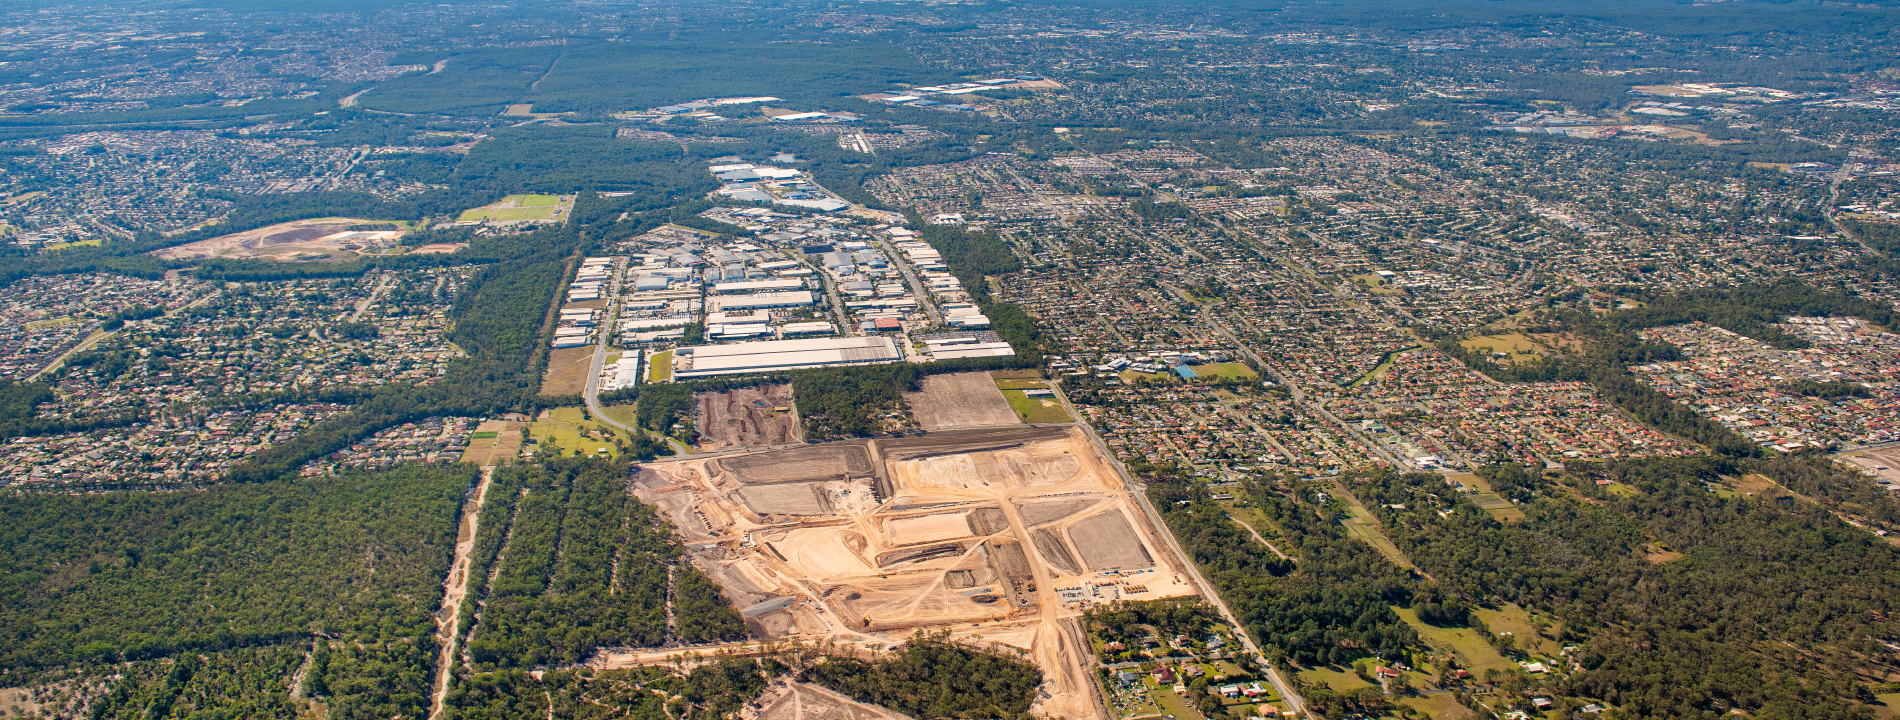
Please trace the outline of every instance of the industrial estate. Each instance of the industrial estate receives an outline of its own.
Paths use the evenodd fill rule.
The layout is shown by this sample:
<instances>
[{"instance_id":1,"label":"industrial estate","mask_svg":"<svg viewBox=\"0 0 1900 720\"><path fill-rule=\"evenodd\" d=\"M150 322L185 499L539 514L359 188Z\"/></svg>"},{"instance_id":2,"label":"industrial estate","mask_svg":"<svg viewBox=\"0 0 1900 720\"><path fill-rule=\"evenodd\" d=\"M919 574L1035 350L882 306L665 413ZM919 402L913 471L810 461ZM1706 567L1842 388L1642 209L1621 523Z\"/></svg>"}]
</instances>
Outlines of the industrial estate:
<instances>
[{"instance_id":1,"label":"industrial estate","mask_svg":"<svg viewBox=\"0 0 1900 720\"><path fill-rule=\"evenodd\" d=\"M392 1L99 3L0 6L0 718L586 719L1513 720L1900 717L1900 65L1890 62L1900 11L1884 3L1432 3L895 2L406 4Z\"/></svg>"}]
</instances>

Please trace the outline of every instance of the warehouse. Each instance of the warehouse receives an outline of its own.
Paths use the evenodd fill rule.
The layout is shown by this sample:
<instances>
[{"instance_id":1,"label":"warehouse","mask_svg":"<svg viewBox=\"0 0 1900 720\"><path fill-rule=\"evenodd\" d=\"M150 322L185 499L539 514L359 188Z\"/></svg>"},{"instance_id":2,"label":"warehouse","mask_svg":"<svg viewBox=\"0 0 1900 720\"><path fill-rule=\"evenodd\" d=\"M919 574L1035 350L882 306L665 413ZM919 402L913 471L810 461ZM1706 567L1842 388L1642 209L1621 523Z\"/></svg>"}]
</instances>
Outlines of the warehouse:
<instances>
[{"instance_id":1,"label":"warehouse","mask_svg":"<svg viewBox=\"0 0 1900 720\"><path fill-rule=\"evenodd\" d=\"M886 337L839 337L827 338L747 342L722 345L681 348L675 352L676 360L675 378L680 379L829 366L896 362L902 358L893 341Z\"/></svg>"},{"instance_id":2,"label":"warehouse","mask_svg":"<svg viewBox=\"0 0 1900 720\"><path fill-rule=\"evenodd\" d=\"M771 292L748 295L714 298L713 305L718 311L743 311L811 306L816 302L814 294L810 291L800 290L789 292Z\"/></svg>"},{"instance_id":3,"label":"warehouse","mask_svg":"<svg viewBox=\"0 0 1900 720\"><path fill-rule=\"evenodd\" d=\"M714 286L714 292L718 294L789 291L800 290L806 286L802 280L750 280L748 281L720 282Z\"/></svg>"}]
</instances>

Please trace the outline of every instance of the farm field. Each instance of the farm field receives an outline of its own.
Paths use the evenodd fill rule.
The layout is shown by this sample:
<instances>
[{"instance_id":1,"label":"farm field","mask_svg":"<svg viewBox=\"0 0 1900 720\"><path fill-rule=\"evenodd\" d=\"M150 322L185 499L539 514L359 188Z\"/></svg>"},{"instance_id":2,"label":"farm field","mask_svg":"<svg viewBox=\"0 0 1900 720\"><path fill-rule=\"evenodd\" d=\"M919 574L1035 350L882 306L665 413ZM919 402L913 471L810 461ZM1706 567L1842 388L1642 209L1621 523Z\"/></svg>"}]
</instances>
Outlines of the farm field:
<instances>
[{"instance_id":1,"label":"farm field","mask_svg":"<svg viewBox=\"0 0 1900 720\"><path fill-rule=\"evenodd\" d=\"M468 445L462 456L461 461L479 465L497 465L512 461L518 457L524 439L525 423L491 419L481 423L471 435Z\"/></svg>"},{"instance_id":2,"label":"farm field","mask_svg":"<svg viewBox=\"0 0 1900 720\"><path fill-rule=\"evenodd\" d=\"M1195 595L1183 567L1084 434L1072 427L932 431L928 436L840 442L709 458L690 458L645 464L634 477L635 493L673 523L695 556L742 612L753 638L883 648L920 630L949 629L954 636L1026 650L1045 672L1045 709L1050 715L1093 716L1091 650L1078 620L1086 606L1120 598L1155 599Z\"/></svg>"},{"instance_id":3,"label":"farm field","mask_svg":"<svg viewBox=\"0 0 1900 720\"><path fill-rule=\"evenodd\" d=\"M1026 380L995 380L983 371L925 376L920 392L905 392L904 397L920 427L926 430L938 430L967 427L1016 425L1019 421L1010 403L999 389L998 385L1035 382Z\"/></svg>"},{"instance_id":4,"label":"farm field","mask_svg":"<svg viewBox=\"0 0 1900 720\"><path fill-rule=\"evenodd\" d=\"M1477 490L1466 496L1478 506L1500 521L1513 522L1523 520L1525 516L1522 511L1509 501L1496 494L1486 481L1475 473L1447 475L1448 479L1457 481Z\"/></svg>"}]
</instances>

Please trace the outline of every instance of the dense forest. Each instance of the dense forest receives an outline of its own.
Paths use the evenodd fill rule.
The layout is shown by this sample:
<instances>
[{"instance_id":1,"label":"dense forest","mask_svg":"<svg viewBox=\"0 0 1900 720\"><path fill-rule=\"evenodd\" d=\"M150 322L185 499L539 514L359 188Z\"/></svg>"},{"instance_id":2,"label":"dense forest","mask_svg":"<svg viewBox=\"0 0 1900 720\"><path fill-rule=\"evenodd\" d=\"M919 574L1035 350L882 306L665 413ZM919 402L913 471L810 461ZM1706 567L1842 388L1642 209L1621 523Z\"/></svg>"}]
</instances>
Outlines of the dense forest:
<instances>
[{"instance_id":1,"label":"dense forest","mask_svg":"<svg viewBox=\"0 0 1900 720\"><path fill-rule=\"evenodd\" d=\"M564 459L500 470L492 490L500 502L514 501L505 542L498 547L499 571L485 591L469 647L474 669L568 665L578 662L600 646L656 646L667 636L668 565L678 559L679 551L666 526L627 492L628 467L614 462ZM484 567L494 560L482 557Z\"/></svg>"},{"instance_id":2,"label":"dense forest","mask_svg":"<svg viewBox=\"0 0 1900 720\"><path fill-rule=\"evenodd\" d=\"M426 706L428 656L433 646L431 616L452 549L455 522L464 492L476 479L473 468L417 466L296 482L226 485L198 492L67 496L0 496L0 565L9 569L0 578L0 664L18 671L48 671L87 664L206 654L204 664L182 659L169 669L133 671L111 701L135 714L160 702L226 703L225 707L264 707L276 701L268 683L251 686L235 668L245 662L288 663L282 653L255 649L243 662L219 653L237 649L295 645L297 658L320 637L325 661L312 670L313 695L327 697L335 716L415 714Z\"/></svg>"},{"instance_id":3,"label":"dense forest","mask_svg":"<svg viewBox=\"0 0 1900 720\"><path fill-rule=\"evenodd\" d=\"M469 657L476 672L578 663L600 646L656 647L672 637L692 642L736 639L746 634L741 619L710 579L686 563L669 526L628 493L627 478L632 468L624 463L597 459L550 459L538 464L497 470L470 563L493 583L472 586L466 604ZM676 627L669 632L666 614L670 599Z\"/></svg>"},{"instance_id":4,"label":"dense forest","mask_svg":"<svg viewBox=\"0 0 1900 720\"><path fill-rule=\"evenodd\" d=\"M558 47L486 48L406 54L399 62L430 64L446 59L441 72L404 77L381 85L361 98L365 107L398 112L493 116L512 103L532 103L536 112L574 112L588 118L711 97L774 95L796 102L815 101L891 89L893 81L910 83L950 81L954 76L926 68L897 45L884 41L845 41L822 45L749 43L734 45L756 31L742 28L723 28L721 32L699 35L688 33L633 42L576 42ZM613 77L616 82L602 83L601 77Z\"/></svg>"},{"instance_id":5,"label":"dense forest","mask_svg":"<svg viewBox=\"0 0 1900 720\"><path fill-rule=\"evenodd\" d=\"M905 407L902 392L918 391L924 372L918 365L910 363L884 365L817 369L794 374L792 384L806 438L816 440L878 434L888 429L883 417L890 414L902 413Z\"/></svg>"},{"instance_id":6,"label":"dense forest","mask_svg":"<svg viewBox=\"0 0 1900 720\"><path fill-rule=\"evenodd\" d=\"M1418 637L1391 609L1409 604L1416 584L1409 572L1390 563L1368 544L1352 539L1336 521L1340 513L1310 503L1279 488L1256 482L1250 485L1249 499L1284 535L1287 544L1281 548L1298 561L1282 560L1263 545L1252 540L1200 486L1164 472L1148 485L1148 496L1189 555L1225 599L1252 636L1271 654L1302 664L1338 664L1369 655L1399 657L1418 646Z\"/></svg>"},{"instance_id":7,"label":"dense forest","mask_svg":"<svg viewBox=\"0 0 1900 720\"><path fill-rule=\"evenodd\" d=\"M1452 593L1482 603L1513 603L1547 610L1564 619L1565 642L1582 645L1582 669L1565 680L1567 694L1599 699L1639 717L1702 717L1734 709L1755 716L1789 718L1872 718L1862 701L1871 699L1853 671L1869 664L1892 665L1884 644L1900 637L1900 627L1892 619L1900 574L1900 557L1890 545L1816 507L1713 492L1710 486L1749 469L1726 459L1698 458L1579 464L1563 475L1564 493L1545 494L1519 506L1526 519L1502 524L1461 496L1445 493L1440 475L1381 473L1370 477L1364 493L1394 542ZM1619 484L1635 492L1607 492L1598 480ZM1677 555L1654 556L1654 547L1667 547Z\"/></svg>"},{"instance_id":8,"label":"dense forest","mask_svg":"<svg viewBox=\"0 0 1900 720\"><path fill-rule=\"evenodd\" d=\"M834 689L860 701L884 706L917 717L942 718L1025 719L1042 679L1041 671L1026 659L996 654L952 642L945 636L927 636L919 634L891 653L872 661L842 656L828 658L801 673L800 679Z\"/></svg>"},{"instance_id":9,"label":"dense forest","mask_svg":"<svg viewBox=\"0 0 1900 720\"><path fill-rule=\"evenodd\" d=\"M453 720L515 720L550 716L567 720L605 720L609 718L630 718L634 720L717 720L731 717L764 690L769 679L786 673L786 667L773 659L761 661L727 658L679 673L663 666L599 671L589 668L549 671L537 678L524 670L512 669L478 675L453 687L446 700L444 717Z\"/></svg>"}]
</instances>

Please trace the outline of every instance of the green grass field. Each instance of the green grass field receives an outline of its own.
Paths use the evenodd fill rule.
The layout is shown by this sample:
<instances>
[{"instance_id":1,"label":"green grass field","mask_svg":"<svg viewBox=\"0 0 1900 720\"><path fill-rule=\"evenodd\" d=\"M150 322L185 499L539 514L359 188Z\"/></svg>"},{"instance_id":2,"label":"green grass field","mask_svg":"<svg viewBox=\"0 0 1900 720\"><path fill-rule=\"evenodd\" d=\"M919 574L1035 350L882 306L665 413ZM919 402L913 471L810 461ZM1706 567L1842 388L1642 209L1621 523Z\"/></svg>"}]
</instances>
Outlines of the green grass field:
<instances>
[{"instance_id":1,"label":"green grass field","mask_svg":"<svg viewBox=\"0 0 1900 720\"><path fill-rule=\"evenodd\" d=\"M603 415L611 419L636 428L636 404L624 404L622 405L610 405L602 407Z\"/></svg>"},{"instance_id":2,"label":"green grass field","mask_svg":"<svg viewBox=\"0 0 1900 720\"><path fill-rule=\"evenodd\" d=\"M1152 687L1151 696L1163 712L1171 715L1180 720L1206 720L1205 716L1190 706L1183 697L1173 691L1172 686L1154 687L1154 682L1151 676L1143 681Z\"/></svg>"},{"instance_id":3,"label":"green grass field","mask_svg":"<svg viewBox=\"0 0 1900 720\"><path fill-rule=\"evenodd\" d=\"M1466 473L1448 476L1478 490L1467 495L1470 500L1501 522L1514 522L1523 520L1525 516L1515 505L1495 493L1485 480L1475 474Z\"/></svg>"},{"instance_id":4,"label":"green grass field","mask_svg":"<svg viewBox=\"0 0 1900 720\"><path fill-rule=\"evenodd\" d=\"M582 407L563 407L550 410L547 418L536 420L529 425L528 434L538 442L537 452L541 452L551 445L561 447L567 455L577 450L590 456L605 447L609 456L617 456L618 452L612 441L613 433L622 432L598 420L584 420ZM581 435L584 428L592 438Z\"/></svg>"},{"instance_id":5,"label":"green grass field","mask_svg":"<svg viewBox=\"0 0 1900 720\"><path fill-rule=\"evenodd\" d=\"M1467 338L1459 342L1468 351L1477 352L1486 348L1493 352L1507 353L1509 357L1501 358L1505 363L1534 362L1541 357L1538 353L1544 349L1531 338L1519 331Z\"/></svg>"},{"instance_id":6,"label":"green grass field","mask_svg":"<svg viewBox=\"0 0 1900 720\"><path fill-rule=\"evenodd\" d=\"M1414 567L1390 539L1386 537L1375 519L1363 508L1351 502L1346 502L1345 507L1350 516L1340 522L1351 535L1370 544L1395 564L1407 568Z\"/></svg>"},{"instance_id":7,"label":"green grass field","mask_svg":"<svg viewBox=\"0 0 1900 720\"><path fill-rule=\"evenodd\" d=\"M1404 291L1395 287L1387 287L1388 283L1385 278L1374 273L1367 273L1350 276L1351 281L1375 295L1403 295Z\"/></svg>"},{"instance_id":8,"label":"green grass field","mask_svg":"<svg viewBox=\"0 0 1900 720\"><path fill-rule=\"evenodd\" d=\"M1882 693L1875 695L1877 704L1872 707L1877 717L1881 720L1891 720L1895 718L1900 718L1900 693Z\"/></svg>"},{"instance_id":9,"label":"green grass field","mask_svg":"<svg viewBox=\"0 0 1900 720\"><path fill-rule=\"evenodd\" d=\"M1372 683L1368 682L1349 670L1338 670L1322 667L1305 670L1299 673L1299 677L1312 682L1324 683L1337 692L1348 693L1364 688L1377 687Z\"/></svg>"},{"instance_id":10,"label":"green grass field","mask_svg":"<svg viewBox=\"0 0 1900 720\"><path fill-rule=\"evenodd\" d=\"M1603 486L1605 492L1623 497L1635 497L1641 494L1641 492L1626 484L1618 483ZM1740 495L1732 490L1728 490L1729 494L1724 497L1734 497ZM1718 496L1722 496L1721 490L1717 491Z\"/></svg>"},{"instance_id":11,"label":"green grass field","mask_svg":"<svg viewBox=\"0 0 1900 720\"><path fill-rule=\"evenodd\" d=\"M1532 614L1523 608L1512 604L1506 604L1497 609L1481 609L1477 611L1480 618L1492 632L1511 632L1516 639L1517 647L1549 657L1556 657L1561 652L1561 644L1543 637L1535 629ZM1546 616L1541 616L1550 626L1550 633L1560 635L1561 624Z\"/></svg>"},{"instance_id":12,"label":"green grass field","mask_svg":"<svg viewBox=\"0 0 1900 720\"><path fill-rule=\"evenodd\" d=\"M672 351L666 351L650 355L647 359L649 382L661 382L670 381L672 376Z\"/></svg>"},{"instance_id":13,"label":"green grass field","mask_svg":"<svg viewBox=\"0 0 1900 720\"><path fill-rule=\"evenodd\" d=\"M1039 389L1048 388L1048 383L1040 379L1000 378L995 380L1001 390Z\"/></svg>"},{"instance_id":14,"label":"green grass field","mask_svg":"<svg viewBox=\"0 0 1900 720\"><path fill-rule=\"evenodd\" d=\"M1434 720L1459 720L1476 716L1473 712L1457 702L1451 694L1439 694L1404 699L1399 701L1400 705L1417 711Z\"/></svg>"},{"instance_id":15,"label":"green grass field","mask_svg":"<svg viewBox=\"0 0 1900 720\"><path fill-rule=\"evenodd\" d=\"M552 219L560 205L561 198L553 195L509 195L499 202L486 206L464 211L457 220L466 222L486 220L491 221L503 221L545 219Z\"/></svg>"},{"instance_id":16,"label":"green grass field","mask_svg":"<svg viewBox=\"0 0 1900 720\"><path fill-rule=\"evenodd\" d=\"M1191 367L1198 376L1206 378L1226 378L1249 379L1258 377L1258 373L1243 363L1229 362L1227 363L1211 363Z\"/></svg>"},{"instance_id":17,"label":"green grass field","mask_svg":"<svg viewBox=\"0 0 1900 720\"><path fill-rule=\"evenodd\" d=\"M1030 423L1054 423L1073 422L1074 418L1064 409L1059 400L1051 398L1028 398L1022 390L1003 390L1005 397L1020 419Z\"/></svg>"},{"instance_id":18,"label":"green grass field","mask_svg":"<svg viewBox=\"0 0 1900 720\"><path fill-rule=\"evenodd\" d=\"M1515 669L1517 665L1497 652L1476 630L1469 628L1441 628L1422 622L1411 608L1395 608L1395 612L1422 637L1435 647L1455 652L1462 667L1480 678L1485 670L1494 669L1504 672Z\"/></svg>"}]
</instances>

